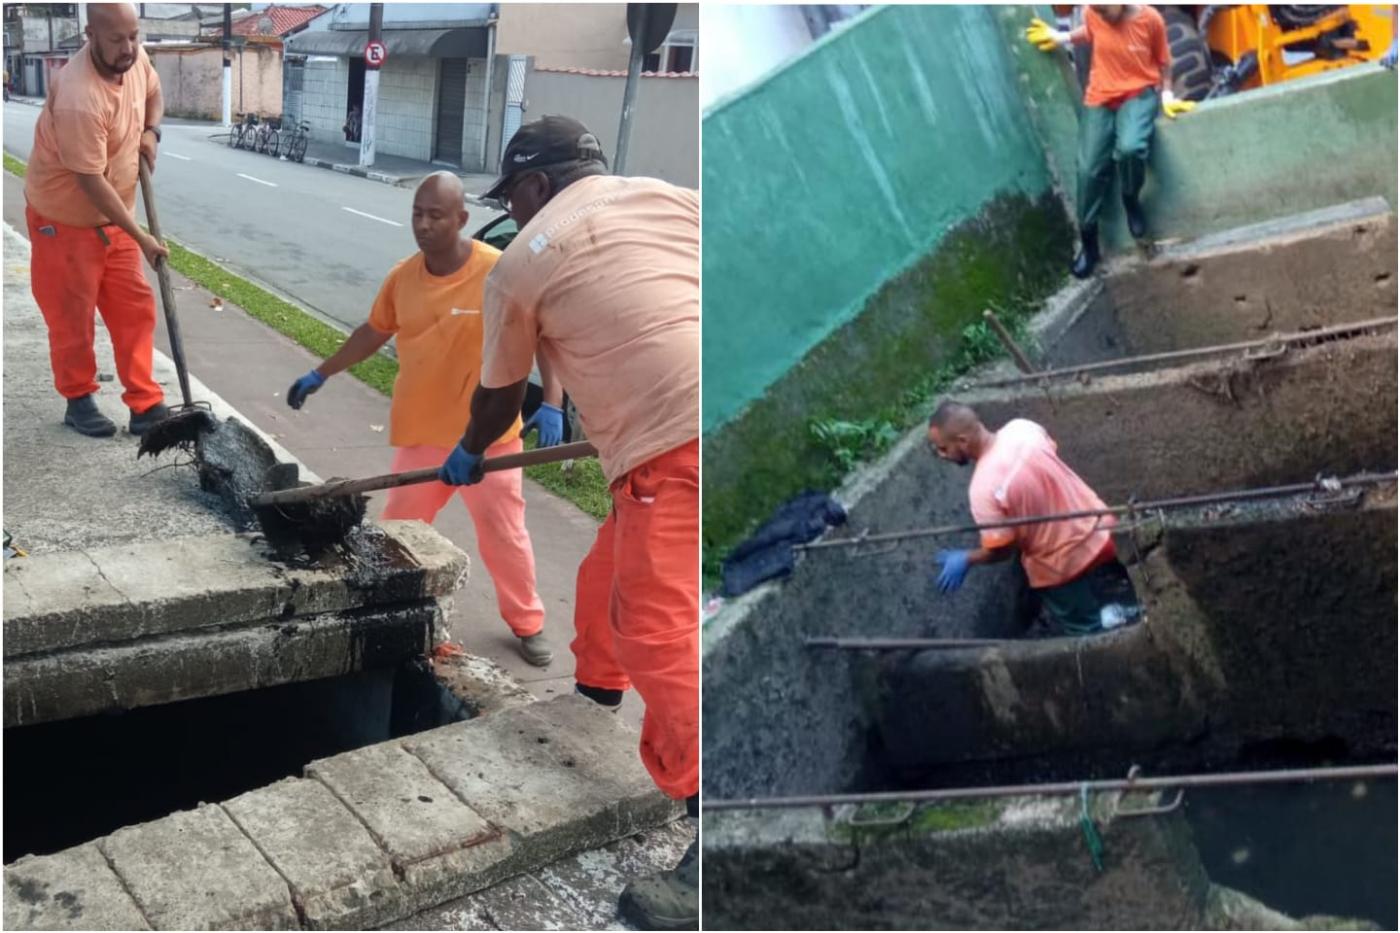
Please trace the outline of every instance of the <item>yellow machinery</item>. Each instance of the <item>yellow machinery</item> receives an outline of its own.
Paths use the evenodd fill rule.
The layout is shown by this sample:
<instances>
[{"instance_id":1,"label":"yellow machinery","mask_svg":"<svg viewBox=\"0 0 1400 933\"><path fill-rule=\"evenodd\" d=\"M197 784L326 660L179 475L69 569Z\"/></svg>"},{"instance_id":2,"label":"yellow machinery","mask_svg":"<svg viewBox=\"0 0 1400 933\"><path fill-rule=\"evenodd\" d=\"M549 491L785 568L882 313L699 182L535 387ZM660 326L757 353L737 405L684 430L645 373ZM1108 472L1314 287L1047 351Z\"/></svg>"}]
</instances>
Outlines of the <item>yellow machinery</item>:
<instances>
[{"instance_id":1,"label":"yellow machinery","mask_svg":"<svg viewBox=\"0 0 1400 933\"><path fill-rule=\"evenodd\" d=\"M1172 89L1180 99L1200 100L1299 78L1380 58L1394 40L1395 5L1255 5L1156 6L1166 21L1173 59ZM1081 20L1080 7L1055 6L1055 11L1076 26ZM1075 55L1081 81L1087 80L1087 56Z\"/></svg>"}]
</instances>

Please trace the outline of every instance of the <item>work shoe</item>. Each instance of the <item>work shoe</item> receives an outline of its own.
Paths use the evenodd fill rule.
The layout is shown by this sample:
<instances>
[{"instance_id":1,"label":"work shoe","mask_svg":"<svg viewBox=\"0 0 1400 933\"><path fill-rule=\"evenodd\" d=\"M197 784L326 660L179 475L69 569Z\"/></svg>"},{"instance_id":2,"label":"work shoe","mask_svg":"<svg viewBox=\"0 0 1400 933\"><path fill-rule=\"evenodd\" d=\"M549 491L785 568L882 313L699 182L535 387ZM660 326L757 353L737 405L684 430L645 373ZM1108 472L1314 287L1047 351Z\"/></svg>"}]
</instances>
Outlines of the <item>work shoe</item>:
<instances>
[{"instance_id":1,"label":"work shoe","mask_svg":"<svg viewBox=\"0 0 1400 933\"><path fill-rule=\"evenodd\" d=\"M1135 198L1123 198L1123 205L1129 231L1132 237L1136 240L1142 239L1146 236L1147 230L1146 220L1140 202Z\"/></svg>"},{"instance_id":2,"label":"work shoe","mask_svg":"<svg viewBox=\"0 0 1400 933\"><path fill-rule=\"evenodd\" d=\"M99 411L91 394L82 397L68 400L64 420L64 424L73 428L81 434L92 437L111 437L117 432L116 425Z\"/></svg>"},{"instance_id":3,"label":"work shoe","mask_svg":"<svg viewBox=\"0 0 1400 933\"><path fill-rule=\"evenodd\" d=\"M553 653L543 633L539 632L533 635L519 637L519 650L523 658L529 663L535 666L545 667L553 660Z\"/></svg>"},{"instance_id":4,"label":"work shoe","mask_svg":"<svg viewBox=\"0 0 1400 933\"><path fill-rule=\"evenodd\" d=\"M1100 259L1097 228L1085 228L1081 233L1081 249L1074 259L1071 270L1074 277L1081 279L1089 278Z\"/></svg>"},{"instance_id":5,"label":"work shoe","mask_svg":"<svg viewBox=\"0 0 1400 933\"><path fill-rule=\"evenodd\" d=\"M642 930L698 930L698 893L699 875L698 840L691 843L680 862L674 869L651 877L630 882L623 891L619 901L619 915L625 920Z\"/></svg>"},{"instance_id":6,"label":"work shoe","mask_svg":"<svg viewBox=\"0 0 1400 933\"><path fill-rule=\"evenodd\" d=\"M575 688L576 692L605 707L618 707L622 700L623 690L599 688L582 684L576 682Z\"/></svg>"},{"instance_id":7,"label":"work shoe","mask_svg":"<svg viewBox=\"0 0 1400 933\"><path fill-rule=\"evenodd\" d=\"M156 424L170 416L170 409L162 402L155 405L141 413L132 412L129 424L129 432L135 436L140 436Z\"/></svg>"}]
</instances>

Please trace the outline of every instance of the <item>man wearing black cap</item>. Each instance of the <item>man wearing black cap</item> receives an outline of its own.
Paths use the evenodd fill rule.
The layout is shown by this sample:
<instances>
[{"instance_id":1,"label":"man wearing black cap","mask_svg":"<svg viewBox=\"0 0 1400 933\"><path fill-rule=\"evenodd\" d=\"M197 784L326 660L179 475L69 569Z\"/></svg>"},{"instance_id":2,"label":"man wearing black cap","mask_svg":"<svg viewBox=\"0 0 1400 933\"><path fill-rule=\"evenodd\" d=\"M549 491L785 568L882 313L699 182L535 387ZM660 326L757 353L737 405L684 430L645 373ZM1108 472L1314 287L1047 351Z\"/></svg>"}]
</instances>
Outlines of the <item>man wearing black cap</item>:
<instances>
[{"instance_id":1,"label":"man wearing black cap","mask_svg":"<svg viewBox=\"0 0 1400 933\"><path fill-rule=\"evenodd\" d=\"M521 229L488 278L484 294L483 368L466 432L440 470L444 483L479 483L482 455L519 413L534 359L574 400L611 488L613 508L578 573L574 641L576 691L601 704L615 707L633 684L645 704L640 757L660 789L674 799L685 799L690 817L698 819L699 619L699 194L655 179L610 176L599 141L580 122L563 117L546 117L521 128L506 147L501 177L486 194L504 204ZM698 851L694 842L675 870L627 885L619 906L625 917L645 929L693 929L698 921Z\"/></svg>"}]
</instances>

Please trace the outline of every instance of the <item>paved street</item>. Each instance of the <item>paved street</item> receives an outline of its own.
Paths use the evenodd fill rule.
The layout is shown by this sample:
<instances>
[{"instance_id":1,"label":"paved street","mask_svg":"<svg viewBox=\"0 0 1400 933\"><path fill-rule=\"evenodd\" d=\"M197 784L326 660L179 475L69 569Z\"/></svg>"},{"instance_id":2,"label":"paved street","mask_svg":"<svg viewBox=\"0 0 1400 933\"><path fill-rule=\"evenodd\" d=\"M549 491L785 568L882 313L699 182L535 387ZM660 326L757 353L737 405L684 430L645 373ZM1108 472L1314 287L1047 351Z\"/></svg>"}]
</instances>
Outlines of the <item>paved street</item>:
<instances>
[{"instance_id":1,"label":"paved street","mask_svg":"<svg viewBox=\"0 0 1400 933\"><path fill-rule=\"evenodd\" d=\"M178 241L349 329L365 320L383 276L394 263L417 250L409 227L413 190L228 148L223 139L210 139L222 129L208 123L167 123L155 178L162 232ZM13 101L4 106L4 150L28 162L39 107ZM467 232L474 231L499 215L473 206ZM346 161L354 161L354 151L346 148Z\"/></svg>"}]
</instances>

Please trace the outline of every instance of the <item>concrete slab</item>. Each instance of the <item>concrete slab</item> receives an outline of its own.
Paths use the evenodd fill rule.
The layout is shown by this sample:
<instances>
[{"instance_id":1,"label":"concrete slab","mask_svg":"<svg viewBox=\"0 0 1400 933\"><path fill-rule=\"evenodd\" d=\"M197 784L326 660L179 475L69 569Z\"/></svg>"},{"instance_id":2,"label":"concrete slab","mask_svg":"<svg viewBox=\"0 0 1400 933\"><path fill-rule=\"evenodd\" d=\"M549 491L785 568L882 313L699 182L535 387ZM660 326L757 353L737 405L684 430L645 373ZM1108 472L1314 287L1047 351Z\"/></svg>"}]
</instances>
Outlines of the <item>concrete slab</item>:
<instances>
[{"instance_id":1,"label":"concrete slab","mask_svg":"<svg viewBox=\"0 0 1400 933\"><path fill-rule=\"evenodd\" d=\"M120 399L120 383L100 380L103 373L110 380L116 371L107 330L98 326L95 341L100 387L95 397L100 409L119 426L119 434L108 439L84 438L63 425L64 402L53 387L45 324L29 289L27 242L8 226L4 232L5 328L4 355L6 528L20 545L35 554L137 540L168 539L233 530L214 498L200 491L193 469L156 469L160 464L136 461L137 439L124 430L131 414ZM157 380L176 385L165 373L157 373Z\"/></svg>"},{"instance_id":2,"label":"concrete slab","mask_svg":"<svg viewBox=\"0 0 1400 933\"><path fill-rule=\"evenodd\" d=\"M154 928L171 930L244 929L288 930L300 928L286 882L220 807L204 806L149 823L124 828L97 843Z\"/></svg>"},{"instance_id":3,"label":"concrete slab","mask_svg":"<svg viewBox=\"0 0 1400 933\"><path fill-rule=\"evenodd\" d=\"M403 559L400 566L380 565L368 572L341 561L304 569L275 562L256 536L223 534L164 542L141 542L6 561L5 579L21 586L28 597L5 609L5 659L93 644L108 644L206 627L289 620L296 617L451 595L468 569L467 557L430 527L417 522L391 522L384 531Z\"/></svg>"},{"instance_id":4,"label":"concrete slab","mask_svg":"<svg viewBox=\"0 0 1400 933\"><path fill-rule=\"evenodd\" d=\"M391 863L363 825L323 784L313 780L288 779L227 801L222 807L290 885L294 902L306 925L314 929L369 929L400 915L398 884Z\"/></svg>"},{"instance_id":5,"label":"concrete slab","mask_svg":"<svg viewBox=\"0 0 1400 933\"><path fill-rule=\"evenodd\" d=\"M492 826L436 779L422 762L395 743L385 743L314 762L306 767L307 776L323 782L363 820L375 837L400 864L407 864L463 845L481 842L496 834ZM386 796L380 792L391 786L397 792Z\"/></svg>"},{"instance_id":6,"label":"concrete slab","mask_svg":"<svg viewBox=\"0 0 1400 933\"><path fill-rule=\"evenodd\" d=\"M5 868L5 892L3 911L4 929L57 930L145 930L151 927L96 845L89 843L53 855L21 858Z\"/></svg>"},{"instance_id":7,"label":"concrete slab","mask_svg":"<svg viewBox=\"0 0 1400 933\"><path fill-rule=\"evenodd\" d=\"M515 891L544 892L530 904L494 898L494 888L445 903L383 927L392 930L480 930L551 929L559 922L548 910L563 903L574 929L605 930L629 930L634 928L617 917L617 902L622 890L631 879L648 876L675 866L695 836L686 820L678 820L622 838L612 843L556 861L528 875L536 884L528 888L508 882L500 887Z\"/></svg>"},{"instance_id":8,"label":"concrete slab","mask_svg":"<svg viewBox=\"0 0 1400 933\"><path fill-rule=\"evenodd\" d=\"M394 665L430 650L442 613L433 601L421 601L414 605L293 619L238 628L185 633L105 647L85 647L6 661L3 685L5 728L216 695Z\"/></svg>"},{"instance_id":9,"label":"concrete slab","mask_svg":"<svg viewBox=\"0 0 1400 933\"><path fill-rule=\"evenodd\" d=\"M404 740L404 747L423 760L434 774L493 824L516 835L518 848L535 864L547 863L567 852L602 845L631 831L636 826L663 821L673 814L672 805L655 788L637 758L635 734L621 726L614 714L579 696L567 696L428 732Z\"/></svg>"}]
</instances>

